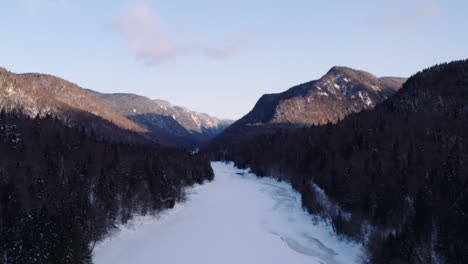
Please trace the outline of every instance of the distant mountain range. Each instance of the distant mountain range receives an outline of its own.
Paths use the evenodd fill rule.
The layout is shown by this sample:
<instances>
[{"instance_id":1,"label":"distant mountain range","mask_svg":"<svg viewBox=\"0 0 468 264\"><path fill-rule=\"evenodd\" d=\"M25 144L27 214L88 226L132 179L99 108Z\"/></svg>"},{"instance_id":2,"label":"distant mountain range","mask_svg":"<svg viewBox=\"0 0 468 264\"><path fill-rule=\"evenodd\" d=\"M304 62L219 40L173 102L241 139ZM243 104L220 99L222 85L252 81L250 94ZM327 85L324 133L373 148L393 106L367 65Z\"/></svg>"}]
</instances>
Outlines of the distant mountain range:
<instances>
[{"instance_id":1,"label":"distant mountain range","mask_svg":"<svg viewBox=\"0 0 468 264\"><path fill-rule=\"evenodd\" d=\"M273 131L277 128L290 128L335 123L353 113L372 108L396 92L407 79L396 77L387 77L379 78L367 72L344 67L336 67L331 68L321 79L312 81L293 87L282 93L263 95L249 113L229 127L213 143L218 143L237 140L260 133Z\"/></svg>"},{"instance_id":2,"label":"distant mountain range","mask_svg":"<svg viewBox=\"0 0 468 264\"><path fill-rule=\"evenodd\" d=\"M93 130L100 135L120 141L131 141L140 140L144 137L162 144L193 149L200 146L213 137L217 135L233 121L212 118L206 114L194 112L182 107L174 106L167 102L160 100L152 100L145 97L131 94L104 94L84 89L68 81L51 75L31 73L23 74L12 73L0 67L0 107L8 112L16 111L33 118L37 116L42 117L49 115L56 117L68 125L73 126L77 124L84 125L89 130Z\"/></svg>"},{"instance_id":3,"label":"distant mountain range","mask_svg":"<svg viewBox=\"0 0 468 264\"><path fill-rule=\"evenodd\" d=\"M234 121L216 118L203 113L192 111L184 107L174 106L168 102L163 100L153 100L146 97L133 94L126 94L122 93L112 94L105 94L88 90L114 109L135 123L148 130L154 133L164 141L176 145L192 148L198 147L206 142L216 136Z\"/></svg>"},{"instance_id":4,"label":"distant mountain range","mask_svg":"<svg viewBox=\"0 0 468 264\"><path fill-rule=\"evenodd\" d=\"M5 69L0 69L0 106L7 111L18 111L32 117L42 117L49 114L58 118L68 125L82 123L99 134L119 140L131 140L144 137L162 144L190 149L195 149L205 145L215 137L213 144L241 139L259 133L274 131L278 128L293 128L337 122L352 113L372 108L397 91L406 79L394 77L379 78L369 73L344 67L333 67L322 78L299 85L281 93L263 95L253 109L245 116L236 122L212 117L206 114L195 112L183 107L175 106L164 100L153 100L143 96L132 94L106 94L84 89L75 84L54 76L34 73L22 74L11 73Z\"/></svg>"}]
</instances>

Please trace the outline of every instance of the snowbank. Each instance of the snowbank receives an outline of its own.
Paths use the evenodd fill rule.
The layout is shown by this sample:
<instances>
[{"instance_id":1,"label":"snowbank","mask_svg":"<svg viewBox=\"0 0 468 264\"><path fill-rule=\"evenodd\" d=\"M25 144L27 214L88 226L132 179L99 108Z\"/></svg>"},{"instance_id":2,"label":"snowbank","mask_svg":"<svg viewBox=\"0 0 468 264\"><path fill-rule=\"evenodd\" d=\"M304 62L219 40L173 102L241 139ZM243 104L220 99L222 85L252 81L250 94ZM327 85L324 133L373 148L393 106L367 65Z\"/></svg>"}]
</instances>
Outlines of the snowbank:
<instances>
[{"instance_id":1,"label":"snowbank","mask_svg":"<svg viewBox=\"0 0 468 264\"><path fill-rule=\"evenodd\" d=\"M245 263L257 264L262 263L309 263L355 263L362 250L361 245L341 240L333 234L332 229L324 223L313 218L301 208L299 195L288 183L280 183L268 178L260 179L243 170L236 169L233 165L215 162L212 166L215 172L215 180L209 184L192 188L187 202L179 205L157 217L153 216L137 217L128 225L122 227L108 239L97 245L94 251L94 260L95 264L146 263L170 263L174 264L201 263L207 264L214 263L234 264Z\"/></svg>"}]
</instances>

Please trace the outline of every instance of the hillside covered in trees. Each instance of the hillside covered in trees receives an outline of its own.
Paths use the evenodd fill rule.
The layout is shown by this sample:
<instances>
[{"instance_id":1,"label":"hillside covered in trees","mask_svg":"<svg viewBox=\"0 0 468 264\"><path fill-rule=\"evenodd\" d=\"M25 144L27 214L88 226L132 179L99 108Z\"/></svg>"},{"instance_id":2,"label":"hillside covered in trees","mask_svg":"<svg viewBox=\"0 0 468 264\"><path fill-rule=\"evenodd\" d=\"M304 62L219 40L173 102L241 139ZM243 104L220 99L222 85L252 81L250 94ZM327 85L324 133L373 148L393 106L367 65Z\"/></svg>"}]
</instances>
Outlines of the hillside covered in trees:
<instances>
[{"instance_id":1,"label":"hillside covered in trees","mask_svg":"<svg viewBox=\"0 0 468 264\"><path fill-rule=\"evenodd\" d=\"M60 121L50 116L42 118L31 119L19 113L7 113L3 110L0 115L0 263L90 263L93 244L103 238L116 224L125 223L135 214L147 214L173 207L174 203L184 198L184 186L213 179L213 172L207 159L175 149L162 148L152 143L144 143L126 144L100 137L84 128L66 126Z\"/></svg>"},{"instance_id":2,"label":"hillside covered in trees","mask_svg":"<svg viewBox=\"0 0 468 264\"><path fill-rule=\"evenodd\" d=\"M242 168L250 167L257 175L271 176L288 181L302 194L302 203L311 213L320 214L329 220L336 232L364 242L367 246L368 254L362 260L371 263L468 263L468 161L468 60L435 66L418 73L409 79L400 91L374 109L352 115L335 125L315 126L298 130L262 135L238 144L226 145L209 150L215 159L232 160ZM329 198L332 204L324 202L322 189Z\"/></svg>"},{"instance_id":3,"label":"hillside covered in trees","mask_svg":"<svg viewBox=\"0 0 468 264\"><path fill-rule=\"evenodd\" d=\"M207 148L217 148L243 141L260 134L270 133L284 129L295 129L315 125L334 124L351 114L367 109L371 109L398 91L407 78L391 77L378 77L368 72L340 66L335 66L319 79L306 82L293 87L281 93L265 94L259 99L251 111L224 130L215 138L209 142Z\"/></svg>"}]
</instances>

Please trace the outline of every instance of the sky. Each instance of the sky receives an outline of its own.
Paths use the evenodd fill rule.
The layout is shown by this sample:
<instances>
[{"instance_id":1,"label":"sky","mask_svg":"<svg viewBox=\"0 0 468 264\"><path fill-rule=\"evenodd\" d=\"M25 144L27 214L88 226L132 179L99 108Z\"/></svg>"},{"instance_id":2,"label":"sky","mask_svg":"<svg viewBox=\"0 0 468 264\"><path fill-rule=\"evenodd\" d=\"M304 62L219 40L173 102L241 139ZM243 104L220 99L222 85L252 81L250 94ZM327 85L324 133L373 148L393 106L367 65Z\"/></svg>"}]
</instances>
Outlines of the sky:
<instances>
[{"instance_id":1,"label":"sky","mask_svg":"<svg viewBox=\"0 0 468 264\"><path fill-rule=\"evenodd\" d=\"M346 66L370 72L378 76L398 76L407 77L434 64L468 58L468 1L464 0L320 0L182 0L1 0L0 15L0 66L17 73L36 72L56 75L86 88L108 93L120 92L135 93L154 99L163 99L175 104L223 118L238 119L252 109L261 94L281 92L295 85L319 78L335 65Z\"/></svg>"}]
</instances>

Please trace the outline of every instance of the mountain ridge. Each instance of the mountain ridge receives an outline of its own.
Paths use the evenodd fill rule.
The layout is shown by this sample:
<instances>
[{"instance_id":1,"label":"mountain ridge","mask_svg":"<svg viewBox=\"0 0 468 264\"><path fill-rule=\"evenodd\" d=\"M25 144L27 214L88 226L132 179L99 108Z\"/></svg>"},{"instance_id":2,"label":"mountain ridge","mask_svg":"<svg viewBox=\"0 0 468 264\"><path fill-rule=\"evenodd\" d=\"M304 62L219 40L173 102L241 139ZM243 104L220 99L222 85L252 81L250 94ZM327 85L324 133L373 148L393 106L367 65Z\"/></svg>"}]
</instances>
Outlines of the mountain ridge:
<instances>
[{"instance_id":1,"label":"mountain ridge","mask_svg":"<svg viewBox=\"0 0 468 264\"><path fill-rule=\"evenodd\" d=\"M31 118L42 118L49 115L59 119L65 124L69 126L81 126L89 132L93 131L101 136L115 141L138 142L148 142L146 135L148 131L142 128L101 102L100 100L87 92L77 85L61 78L50 75L34 73L18 74L11 72L4 68L0 69L0 108L7 112L19 112Z\"/></svg>"},{"instance_id":2,"label":"mountain ridge","mask_svg":"<svg viewBox=\"0 0 468 264\"><path fill-rule=\"evenodd\" d=\"M407 78L397 77L377 77L371 73L342 66L334 66L321 78L294 86L283 92L262 95L250 112L234 123L213 140L212 145L220 145L224 142L237 142L242 139L249 136L273 131L277 129L294 128L315 125L323 125L329 123L335 123L353 113L366 109L370 109L396 92Z\"/></svg>"},{"instance_id":3,"label":"mountain ridge","mask_svg":"<svg viewBox=\"0 0 468 264\"><path fill-rule=\"evenodd\" d=\"M199 147L217 135L229 125L233 122L230 120L217 118L204 113L193 111L185 107L173 105L167 101L159 99L151 99L144 96L128 93L118 93L106 94L91 90L88 90L117 111L139 125L157 134L173 144L191 148L195 148Z\"/></svg>"},{"instance_id":4,"label":"mountain ridge","mask_svg":"<svg viewBox=\"0 0 468 264\"><path fill-rule=\"evenodd\" d=\"M87 89L65 79L48 74L36 73L13 73L4 68L0 68L0 107L7 111L18 111L32 118L50 115L56 117L66 124L73 126L83 123L88 131L94 130L104 137L108 137L118 141L121 137L130 140L136 138L154 141L163 145L194 149L199 147L218 134L225 128L233 122L231 121L212 117L207 114L196 112L180 106L173 106L170 102L157 99L150 99L146 97L129 93L103 94ZM116 126L123 131L115 130Z\"/></svg>"}]
</instances>

